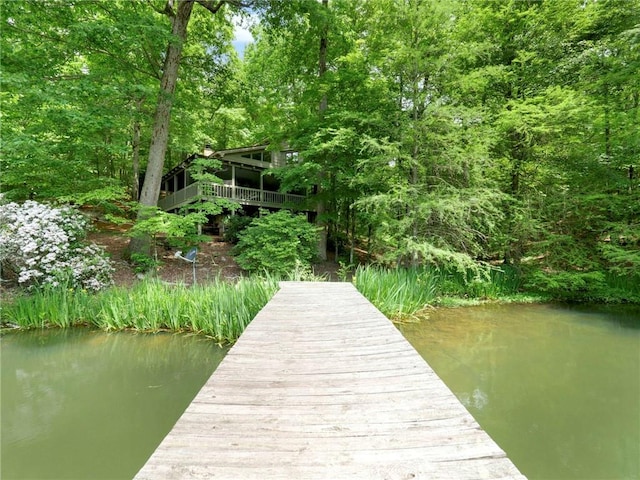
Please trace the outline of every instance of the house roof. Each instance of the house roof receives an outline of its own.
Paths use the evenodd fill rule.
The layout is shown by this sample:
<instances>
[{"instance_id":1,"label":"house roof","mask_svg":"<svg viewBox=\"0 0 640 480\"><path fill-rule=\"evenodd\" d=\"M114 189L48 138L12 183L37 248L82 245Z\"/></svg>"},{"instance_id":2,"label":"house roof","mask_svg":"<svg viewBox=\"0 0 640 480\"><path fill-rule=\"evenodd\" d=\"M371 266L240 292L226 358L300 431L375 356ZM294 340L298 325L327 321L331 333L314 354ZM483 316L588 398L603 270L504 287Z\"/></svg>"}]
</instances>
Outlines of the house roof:
<instances>
[{"instance_id":1,"label":"house roof","mask_svg":"<svg viewBox=\"0 0 640 480\"><path fill-rule=\"evenodd\" d=\"M269 145L265 144L261 144L259 145L214 151L207 155L199 153L194 153L163 175L162 180L168 179L176 173L189 167L196 158L213 158L222 159L227 155L243 153L265 151Z\"/></svg>"}]
</instances>

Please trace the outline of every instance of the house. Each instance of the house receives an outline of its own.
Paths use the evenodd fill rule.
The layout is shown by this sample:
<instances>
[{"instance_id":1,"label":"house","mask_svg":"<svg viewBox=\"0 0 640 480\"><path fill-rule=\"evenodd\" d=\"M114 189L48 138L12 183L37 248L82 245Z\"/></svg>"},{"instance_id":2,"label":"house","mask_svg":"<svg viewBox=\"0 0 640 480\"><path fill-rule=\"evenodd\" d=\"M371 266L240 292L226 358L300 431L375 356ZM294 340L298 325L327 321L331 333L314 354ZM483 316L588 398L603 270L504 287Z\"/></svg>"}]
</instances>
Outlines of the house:
<instances>
[{"instance_id":1,"label":"house","mask_svg":"<svg viewBox=\"0 0 640 480\"><path fill-rule=\"evenodd\" d=\"M202 154L193 154L163 176L158 207L167 212L177 212L180 208L192 203L223 198L240 204L245 213L251 214L257 212L259 208L276 209L285 208L309 212L313 210L307 207L307 199L305 195L279 192L280 182L272 173L275 169L297 160L297 152L291 150L273 151L267 149L269 145L256 146L214 151L207 145ZM221 165L213 172L223 183L193 179L193 162L199 158L217 159Z\"/></svg>"}]
</instances>

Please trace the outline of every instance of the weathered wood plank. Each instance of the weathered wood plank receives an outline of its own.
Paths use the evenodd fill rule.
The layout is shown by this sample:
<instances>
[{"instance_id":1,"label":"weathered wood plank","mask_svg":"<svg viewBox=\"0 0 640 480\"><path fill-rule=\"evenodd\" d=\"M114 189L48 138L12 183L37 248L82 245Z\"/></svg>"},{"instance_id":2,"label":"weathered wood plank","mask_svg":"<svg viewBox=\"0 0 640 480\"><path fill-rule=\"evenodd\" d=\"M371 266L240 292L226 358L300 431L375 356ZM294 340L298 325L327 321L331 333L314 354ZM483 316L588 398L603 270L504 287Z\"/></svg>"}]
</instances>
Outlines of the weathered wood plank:
<instances>
[{"instance_id":1,"label":"weathered wood plank","mask_svg":"<svg viewBox=\"0 0 640 480\"><path fill-rule=\"evenodd\" d=\"M135 479L336 479L340 478L373 479L520 479L524 478L499 447L481 428L433 371L387 319L348 283L301 283L283 282L280 290L249 326L161 444L137 475Z\"/></svg>"}]
</instances>

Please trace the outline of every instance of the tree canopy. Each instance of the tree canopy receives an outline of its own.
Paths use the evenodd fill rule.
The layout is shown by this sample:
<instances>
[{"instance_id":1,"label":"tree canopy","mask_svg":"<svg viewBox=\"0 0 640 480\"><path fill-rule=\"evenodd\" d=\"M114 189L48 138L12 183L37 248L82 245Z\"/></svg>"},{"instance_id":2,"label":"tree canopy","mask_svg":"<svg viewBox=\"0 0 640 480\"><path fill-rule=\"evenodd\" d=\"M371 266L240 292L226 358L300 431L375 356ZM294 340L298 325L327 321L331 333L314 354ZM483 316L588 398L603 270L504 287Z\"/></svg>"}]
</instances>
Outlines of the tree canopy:
<instances>
[{"instance_id":1,"label":"tree canopy","mask_svg":"<svg viewBox=\"0 0 640 480\"><path fill-rule=\"evenodd\" d=\"M531 286L552 290L596 288L614 278L630 278L640 272L640 0L381 0L139 1L81 2L65 0L3 2L2 17L2 190L9 199L51 199L102 188L127 189L136 199L138 170L148 171L156 107L171 96L172 106L166 153L160 152L160 171L174 166L205 143L221 149L266 141L278 144L285 142L300 152L299 161L280 172L283 190L315 190L329 250L353 264L357 252L388 265L435 265L480 272L502 262L523 269ZM240 59L231 46L234 15L257 18L251 30L255 39ZM160 93L170 48L184 41L175 92ZM171 32L179 9L192 6L185 38Z\"/></svg>"}]
</instances>

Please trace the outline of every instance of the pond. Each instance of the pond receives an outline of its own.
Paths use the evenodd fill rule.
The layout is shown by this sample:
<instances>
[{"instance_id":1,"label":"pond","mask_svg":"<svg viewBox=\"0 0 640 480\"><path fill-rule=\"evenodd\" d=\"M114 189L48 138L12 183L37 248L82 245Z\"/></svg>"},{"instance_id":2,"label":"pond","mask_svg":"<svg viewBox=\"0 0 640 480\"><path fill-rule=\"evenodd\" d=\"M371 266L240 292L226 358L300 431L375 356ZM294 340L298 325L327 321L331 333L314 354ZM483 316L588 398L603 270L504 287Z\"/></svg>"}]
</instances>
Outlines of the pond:
<instances>
[{"instance_id":1,"label":"pond","mask_svg":"<svg viewBox=\"0 0 640 480\"><path fill-rule=\"evenodd\" d=\"M640 479L640 309L636 307L597 307L546 305L491 305L478 307L435 310L423 322L401 326L402 332L468 409L480 424L505 451L516 465L530 480L545 479Z\"/></svg>"},{"instance_id":2,"label":"pond","mask_svg":"<svg viewBox=\"0 0 640 480\"><path fill-rule=\"evenodd\" d=\"M8 333L1 338L1 453L0 479L132 479L164 437L225 355L226 349L203 337L164 333L156 334L109 333L81 328L63 330L55 329Z\"/></svg>"},{"instance_id":3,"label":"pond","mask_svg":"<svg viewBox=\"0 0 640 480\"><path fill-rule=\"evenodd\" d=\"M640 309L615 307L574 307L543 305L493 305L478 307L434 310L423 322L401 326L401 330L481 424L529 479L640 479ZM1 338L1 479L131 479L152 453L227 352L205 337L187 335L114 333L81 329L10 332Z\"/></svg>"}]
</instances>

